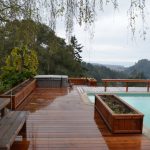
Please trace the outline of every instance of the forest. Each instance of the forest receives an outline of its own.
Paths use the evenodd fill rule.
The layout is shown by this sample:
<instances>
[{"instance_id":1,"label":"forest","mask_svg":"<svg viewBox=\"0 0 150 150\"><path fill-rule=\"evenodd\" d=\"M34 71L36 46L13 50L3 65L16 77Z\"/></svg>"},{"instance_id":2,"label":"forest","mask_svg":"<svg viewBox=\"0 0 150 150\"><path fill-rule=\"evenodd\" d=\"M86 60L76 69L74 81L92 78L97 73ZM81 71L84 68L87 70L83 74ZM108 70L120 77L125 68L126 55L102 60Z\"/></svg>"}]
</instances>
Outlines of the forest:
<instances>
[{"instance_id":1,"label":"forest","mask_svg":"<svg viewBox=\"0 0 150 150\"><path fill-rule=\"evenodd\" d=\"M0 86L0 90L4 91L12 87L28 78L32 77L37 74L64 74L73 77L89 77L97 79L99 83L102 78L147 78L150 76L146 76L146 72L141 69L150 70L145 68L149 64L148 60L138 62L134 68L134 66L126 69L124 72L119 72L111 70L105 66L101 66L87 63L82 61L81 55L83 46L79 44L75 36L71 36L70 44L67 44L63 38L58 37L52 29L48 26L44 24L35 22L29 19L27 20L16 20L7 23L3 26L1 26L0 31L0 81L1 79ZM145 67L141 67L141 65ZM136 71L140 70L140 72Z\"/></svg>"},{"instance_id":2,"label":"forest","mask_svg":"<svg viewBox=\"0 0 150 150\"><path fill-rule=\"evenodd\" d=\"M77 0L63 0L59 1L49 0L38 1L28 0L0 0L0 91L4 91L12 87L30 77L32 77L36 74L66 74L69 76L78 76L82 77L83 76L94 77L99 80L105 76L98 73L101 72L105 72L113 77L118 77L118 75L112 75L117 73L111 72L105 68L100 68L104 71L97 71L97 75L95 75L96 70L101 70L96 67L98 66L93 66L82 61L81 54L83 46L77 41L76 37L72 35L72 31L74 26L74 20L80 25L85 25L89 28L95 20L97 10L96 6L99 6L99 10L103 12L104 4L112 4L115 10L119 4L116 0L111 1L99 0L93 1L85 0L87 1ZM130 28L134 35L135 29L136 19L135 19L137 15L135 9L139 12L139 17L144 15L145 4L144 0L140 1L136 0L134 1L130 1L129 18ZM56 36L55 32L56 24L56 20L62 15L65 19L64 25L65 23L67 37L69 42L67 42L63 39ZM143 29L143 35L145 35L145 31ZM48 24L45 23L47 18ZM120 75L124 77L124 73Z\"/></svg>"},{"instance_id":3,"label":"forest","mask_svg":"<svg viewBox=\"0 0 150 150\"><path fill-rule=\"evenodd\" d=\"M13 22L9 22L0 28L0 56L1 89L7 89L15 85L24 80L37 74L65 74L69 76L83 76L84 72L82 65L82 59L80 55L82 51L83 46L79 45L75 36L72 36L71 39L70 44L66 44L65 40L55 35L55 32L51 28L46 25L41 23L37 23L32 20L14 20Z\"/></svg>"}]
</instances>

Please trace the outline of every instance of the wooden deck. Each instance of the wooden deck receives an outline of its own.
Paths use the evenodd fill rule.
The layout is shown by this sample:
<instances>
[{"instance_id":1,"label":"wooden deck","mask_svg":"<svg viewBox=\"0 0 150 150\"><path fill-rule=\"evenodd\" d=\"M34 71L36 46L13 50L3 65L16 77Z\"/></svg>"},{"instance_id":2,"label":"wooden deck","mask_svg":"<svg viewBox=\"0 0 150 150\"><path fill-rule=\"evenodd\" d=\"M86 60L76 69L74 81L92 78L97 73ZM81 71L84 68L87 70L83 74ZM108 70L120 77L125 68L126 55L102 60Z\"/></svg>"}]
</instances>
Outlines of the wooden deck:
<instances>
[{"instance_id":1,"label":"wooden deck","mask_svg":"<svg viewBox=\"0 0 150 150\"><path fill-rule=\"evenodd\" d=\"M88 105L84 103L84 102L80 97L76 89L69 91L66 89L37 89L27 98L25 103L18 110L26 110L30 111L30 113L27 122L27 138L22 143L18 136L18 140L12 145L12 150L73 150L108 150L106 149L115 150L150 150L150 141L143 135L136 134L132 135L119 135L121 134L113 135L111 134L100 117L95 114L95 121L94 118L94 110L92 105Z\"/></svg>"},{"instance_id":2,"label":"wooden deck","mask_svg":"<svg viewBox=\"0 0 150 150\"><path fill-rule=\"evenodd\" d=\"M36 89L28 98L26 103L18 109L23 110L29 110L30 114L27 121L27 144L25 140L24 143L19 142L15 142L12 149L19 150L24 148L31 150L92 150L90 149L97 150L108 150L107 146L94 120L94 116L93 111L90 106L85 105L83 101L81 100L77 90L70 91L70 92L65 89ZM20 148L21 146L22 144L22 148Z\"/></svg>"},{"instance_id":3,"label":"wooden deck","mask_svg":"<svg viewBox=\"0 0 150 150\"><path fill-rule=\"evenodd\" d=\"M95 115L95 119L99 128L99 129L105 140L110 150L150 150L150 139L149 139L143 135L139 134L111 134L107 127L106 126L103 121L97 113Z\"/></svg>"}]
</instances>

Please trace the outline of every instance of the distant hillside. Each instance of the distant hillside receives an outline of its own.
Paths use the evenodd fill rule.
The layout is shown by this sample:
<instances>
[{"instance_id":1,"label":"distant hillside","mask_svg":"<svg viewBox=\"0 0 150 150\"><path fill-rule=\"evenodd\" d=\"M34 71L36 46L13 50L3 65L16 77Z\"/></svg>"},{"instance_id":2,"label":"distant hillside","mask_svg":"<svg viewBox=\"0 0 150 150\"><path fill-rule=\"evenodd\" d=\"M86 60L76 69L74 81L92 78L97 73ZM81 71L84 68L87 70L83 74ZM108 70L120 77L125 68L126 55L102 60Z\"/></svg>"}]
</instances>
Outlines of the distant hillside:
<instances>
[{"instance_id":1,"label":"distant hillside","mask_svg":"<svg viewBox=\"0 0 150 150\"><path fill-rule=\"evenodd\" d=\"M121 72L126 70L126 67L119 65L114 65L104 64L92 63L92 65L103 66L109 68L111 70L116 71L119 72L117 71Z\"/></svg>"},{"instance_id":2,"label":"distant hillside","mask_svg":"<svg viewBox=\"0 0 150 150\"><path fill-rule=\"evenodd\" d=\"M83 65L85 69L86 67L87 72L86 70L86 76L91 77L93 77L99 81L104 78L111 79L123 78L127 78L127 75L123 72L114 71L104 66L96 64L84 63Z\"/></svg>"},{"instance_id":3,"label":"distant hillside","mask_svg":"<svg viewBox=\"0 0 150 150\"><path fill-rule=\"evenodd\" d=\"M134 65L130 67L126 68L121 66L109 65L103 66L105 65L97 64L83 63L83 67L85 68L86 72L86 76L91 77L93 77L99 81L104 78L111 79L119 79L123 78L138 79L150 78L150 61L146 59L141 59L143 60L140 60Z\"/></svg>"},{"instance_id":4,"label":"distant hillside","mask_svg":"<svg viewBox=\"0 0 150 150\"><path fill-rule=\"evenodd\" d=\"M130 77L131 76L141 75L141 78L150 78L150 61L146 59L141 59L143 60L140 60L134 65L128 68L123 72L127 73Z\"/></svg>"},{"instance_id":5,"label":"distant hillside","mask_svg":"<svg viewBox=\"0 0 150 150\"><path fill-rule=\"evenodd\" d=\"M126 67L118 65L103 65L106 67L114 71L118 71L121 72L126 70Z\"/></svg>"}]
</instances>

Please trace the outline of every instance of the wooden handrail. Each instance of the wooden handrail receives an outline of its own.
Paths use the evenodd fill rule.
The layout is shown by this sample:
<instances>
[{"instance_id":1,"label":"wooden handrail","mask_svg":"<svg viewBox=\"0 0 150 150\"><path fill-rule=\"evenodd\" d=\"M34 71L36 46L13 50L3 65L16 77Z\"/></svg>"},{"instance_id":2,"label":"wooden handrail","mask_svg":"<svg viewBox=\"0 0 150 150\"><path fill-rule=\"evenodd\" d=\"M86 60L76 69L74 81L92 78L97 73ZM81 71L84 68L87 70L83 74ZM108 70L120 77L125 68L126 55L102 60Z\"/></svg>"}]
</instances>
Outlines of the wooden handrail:
<instances>
[{"instance_id":1,"label":"wooden handrail","mask_svg":"<svg viewBox=\"0 0 150 150\"><path fill-rule=\"evenodd\" d=\"M126 83L126 92L128 92L128 83L147 83L147 92L149 92L150 84L150 79L102 79L102 82L104 82L105 91L106 93L107 89L108 83L113 82L121 82Z\"/></svg>"}]
</instances>

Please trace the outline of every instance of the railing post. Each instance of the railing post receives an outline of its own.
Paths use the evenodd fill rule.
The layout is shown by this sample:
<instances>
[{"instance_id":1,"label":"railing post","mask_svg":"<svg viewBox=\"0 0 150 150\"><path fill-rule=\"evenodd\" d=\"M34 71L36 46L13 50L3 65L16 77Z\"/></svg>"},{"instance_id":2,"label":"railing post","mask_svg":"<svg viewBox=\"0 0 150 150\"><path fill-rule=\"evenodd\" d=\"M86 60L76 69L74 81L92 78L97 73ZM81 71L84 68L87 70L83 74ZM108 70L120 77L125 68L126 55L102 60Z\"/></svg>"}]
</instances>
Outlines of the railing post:
<instances>
[{"instance_id":1,"label":"railing post","mask_svg":"<svg viewBox=\"0 0 150 150\"><path fill-rule=\"evenodd\" d=\"M4 107L1 111L1 116L2 118L5 114L5 109Z\"/></svg>"},{"instance_id":2,"label":"railing post","mask_svg":"<svg viewBox=\"0 0 150 150\"><path fill-rule=\"evenodd\" d=\"M104 82L104 87L105 87L104 91L106 92L107 90L107 82Z\"/></svg>"},{"instance_id":3,"label":"railing post","mask_svg":"<svg viewBox=\"0 0 150 150\"><path fill-rule=\"evenodd\" d=\"M149 82L147 82L147 92L149 92L149 88L150 86Z\"/></svg>"},{"instance_id":4,"label":"railing post","mask_svg":"<svg viewBox=\"0 0 150 150\"><path fill-rule=\"evenodd\" d=\"M128 82L126 82L126 92L128 92Z\"/></svg>"}]
</instances>

